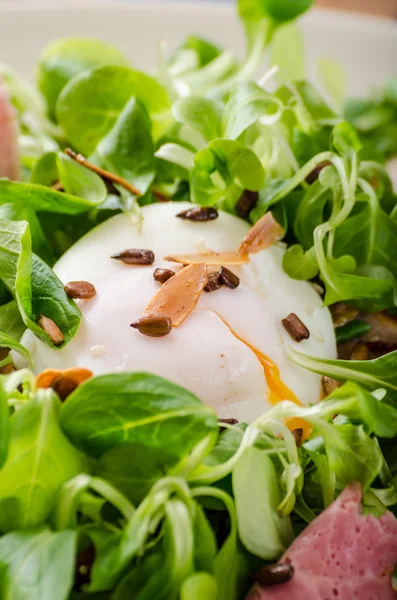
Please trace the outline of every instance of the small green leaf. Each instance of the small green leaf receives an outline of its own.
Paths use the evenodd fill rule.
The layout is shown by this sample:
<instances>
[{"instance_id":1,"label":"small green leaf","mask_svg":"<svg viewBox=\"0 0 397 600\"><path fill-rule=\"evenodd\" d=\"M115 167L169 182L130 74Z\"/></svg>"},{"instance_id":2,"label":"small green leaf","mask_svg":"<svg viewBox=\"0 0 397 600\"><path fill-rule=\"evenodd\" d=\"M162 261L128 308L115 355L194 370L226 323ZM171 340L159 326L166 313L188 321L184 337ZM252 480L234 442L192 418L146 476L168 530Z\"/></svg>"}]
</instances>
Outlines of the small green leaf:
<instances>
[{"instance_id":1,"label":"small green leaf","mask_svg":"<svg viewBox=\"0 0 397 600\"><path fill-rule=\"evenodd\" d=\"M216 579L208 573L203 572L199 572L192 575L183 582L180 593L181 600L204 600L218 600L218 589Z\"/></svg>"},{"instance_id":2,"label":"small green leaf","mask_svg":"<svg viewBox=\"0 0 397 600\"><path fill-rule=\"evenodd\" d=\"M271 63L279 68L278 75L282 81L291 81L303 79L305 75L305 69L304 50L302 34L300 28L294 23L288 23L277 29L273 37L271 48Z\"/></svg>"},{"instance_id":3,"label":"small green leaf","mask_svg":"<svg viewBox=\"0 0 397 600\"><path fill-rule=\"evenodd\" d=\"M345 98L347 86L347 74L345 69L337 62L327 57L324 57L319 60L318 67L318 71L326 91L333 102L337 111L341 110Z\"/></svg>"},{"instance_id":4,"label":"small green leaf","mask_svg":"<svg viewBox=\"0 0 397 600\"><path fill-rule=\"evenodd\" d=\"M20 340L26 328L21 317L17 302L13 300L1 306L0 307L0 331L7 335L11 336L15 340Z\"/></svg>"},{"instance_id":5,"label":"small green leaf","mask_svg":"<svg viewBox=\"0 0 397 600\"><path fill-rule=\"evenodd\" d=\"M348 122L344 121L335 126L332 133L332 141L333 145L338 152L342 155L350 156L353 152L357 152L361 149L362 145L360 141L356 131L352 125Z\"/></svg>"},{"instance_id":6,"label":"small green leaf","mask_svg":"<svg viewBox=\"0 0 397 600\"><path fill-rule=\"evenodd\" d=\"M221 122L221 118L223 110L223 105L219 102L199 96L192 96L180 99L172 106L172 112L175 119L178 123L189 126L200 133L204 139L209 142L216 138L221 137L222 133Z\"/></svg>"},{"instance_id":7,"label":"small green leaf","mask_svg":"<svg viewBox=\"0 0 397 600\"><path fill-rule=\"evenodd\" d=\"M270 458L259 449L250 446L244 453L233 470L233 490L236 506L238 530L240 538L245 547L253 554L267 560L274 560L279 558L292 539L292 529L289 517L281 517L278 510L282 497L275 469Z\"/></svg>"},{"instance_id":8,"label":"small green leaf","mask_svg":"<svg viewBox=\"0 0 397 600\"><path fill-rule=\"evenodd\" d=\"M48 111L51 117L55 118L55 107L58 96L68 81L76 75L90 69L106 65L115 65L128 66L128 61L118 49L95 38L81 37L68 37L57 39L46 46L40 55L36 74L38 86L47 101Z\"/></svg>"},{"instance_id":9,"label":"small green leaf","mask_svg":"<svg viewBox=\"0 0 397 600\"><path fill-rule=\"evenodd\" d=\"M370 331L371 327L366 321L360 320L355 320L350 322L345 325L337 327L335 330L336 340L338 344L346 342L351 340L360 338L365 335Z\"/></svg>"},{"instance_id":10,"label":"small green leaf","mask_svg":"<svg viewBox=\"0 0 397 600\"><path fill-rule=\"evenodd\" d=\"M153 78L141 72L121 66L106 66L84 72L72 78L62 91L57 102L57 118L67 137L74 147L85 154L92 154L100 140L111 130L130 98L134 97L144 105L152 119L155 137L161 133L169 122L170 101L164 88Z\"/></svg>"},{"instance_id":11,"label":"small green leaf","mask_svg":"<svg viewBox=\"0 0 397 600\"><path fill-rule=\"evenodd\" d=\"M107 191L104 181L95 173L84 167L64 153L58 153L56 159L59 180L66 193L75 196L83 198L94 206L98 205L106 199Z\"/></svg>"},{"instance_id":12,"label":"small green leaf","mask_svg":"<svg viewBox=\"0 0 397 600\"><path fill-rule=\"evenodd\" d=\"M96 154L104 168L119 175L143 194L147 191L155 176L155 166L154 149L151 132L151 122L146 110L142 104L133 97L127 103L113 127L99 143L96 149Z\"/></svg>"},{"instance_id":13,"label":"small green leaf","mask_svg":"<svg viewBox=\"0 0 397 600\"><path fill-rule=\"evenodd\" d=\"M289 247L283 255L282 264L284 270L288 275L294 279L303 280L308 280L314 278L318 273L319 269L314 248L315 247L310 248L308 251L304 252L302 246L298 245L294 245Z\"/></svg>"}]
</instances>

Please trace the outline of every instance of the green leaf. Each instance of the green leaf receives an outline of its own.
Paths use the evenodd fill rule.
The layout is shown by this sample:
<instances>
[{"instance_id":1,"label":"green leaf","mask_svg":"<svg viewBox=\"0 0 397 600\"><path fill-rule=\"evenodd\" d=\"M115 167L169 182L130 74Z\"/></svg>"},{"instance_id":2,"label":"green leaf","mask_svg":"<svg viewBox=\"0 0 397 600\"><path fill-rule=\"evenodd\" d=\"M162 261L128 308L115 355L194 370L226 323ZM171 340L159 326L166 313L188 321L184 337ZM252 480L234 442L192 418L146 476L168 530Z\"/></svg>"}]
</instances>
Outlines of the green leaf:
<instances>
[{"instance_id":1,"label":"green leaf","mask_svg":"<svg viewBox=\"0 0 397 600\"><path fill-rule=\"evenodd\" d=\"M225 109L223 117L223 125L225 137L231 139L237 139L246 129L257 121L265 125L270 125L276 123L280 118L284 107L277 97L265 91L258 85L254 81L244 83L239 84L230 96Z\"/></svg>"},{"instance_id":2,"label":"green leaf","mask_svg":"<svg viewBox=\"0 0 397 600\"><path fill-rule=\"evenodd\" d=\"M259 449L251 447L247 448L235 467L232 476L238 528L240 538L245 547L253 554L267 560L277 560L292 540L292 530L289 517L281 517L278 510L282 497L275 469L270 458Z\"/></svg>"},{"instance_id":3,"label":"green leaf","mask_svg":"<svg viewBox=\"0 0 397 600\"><path fill-rule=\"evenodd\" d=\"M302 34L300 28L294 23L287 23L275 31L273 38L271 48L271 63L279 68L279 76L284 81L291 81L303 79L305 75L305 69L304 50Z\"/></svg>"},{"instance_id":4,"label":"green leaf","mask_svg":"<svg viewBox=\"0 0 397 600\"><path fill-rule=\"evenodd\" d=\"M170 68L173 74L179 74L188 70L193 70L197 68L203 67L211 62L221 54L222 50L220 47L205 39L190 34L183 43L179 45L172 55L169 61Z\"/></svg>"},{"instance_id":5,"label":"green leaf","mask_svg":"<svg viewBox=\"0 0 397 600\"><path fill-rule=\"evenodd\" d=\"M217 544L214 530L212 528L206 516L204 511L200 505L196 504L195 509L195 513L193 525L195 549L194 550L195 571L205 571L212 572L213 568L213 563L217 550Z\"/></svg>"},{"instance_id":6,"label":"green leaf","mask_svg":"<svg viewBox=\"0 0 397 600\"><path fill-rule=\"evenodd\" d=\"M351 156L351 154L360 150L362 146L356 131L350 123L344 121L335 126L332 132L332 143L336 150L343 156Z\"/></svg>"},{"instance_id":7,"label":"green leaf","mask_svg":"<svg viewBox=\"0 0 397 600\"><path fill-rule=\"evenodd\" d=\"M39 530L24 531L7 534L0 539L0 564L5 570L1 583L2 598L9 600L66 600L69 596L74 580L76 545L76 531L52 532L48 529L37 529Z\"/></svg>"},{"instance_id":8,"label":"green leaf","mask_svg":"<svg viewBox=\"0 0 397 600\"><path fill-rule=\"evenodd\" d=\"M243 190L257 191L264 185L265 175L264 169L254 152L239 142L234 140L219 139L211 142L207 148L198 152L195 157L190 179L192 202L205 206L217 205L230 212L234 212L234 207Z\"/></svg>"},{"instance_id":9,"label":"green leaf","mask_svg":"<svg viewBox=\"0 0 397 600\"><path fill-rule=\"evenodd\" d=\"M15 340L19 341L26 328L21 317L17 302L13 300L1 306L0 307L0 331L7 335L11 336Z\"/></svg>"},{"instance_id":10,"label":"green leaf","mask_svg":"<svg viewBox=\"0 0 397 600\"><path fill-rule=\"evenodd\" d=\"M9 448L10 428L10 424L9 420L10 410L8 404L8 397L3 385L3 382L0 378L0 469L3 467L7 459ZM0 576L0 582L1 580L1 574ZM1 590L1 583L0 588Z\"/></svg>"},{"instance_id":11,"label":"green leaf","mask_svg":"<svg viewBox=\"0 0 397 600\"><path fill-rule=\"evenodd\" d=\"M58 99L56 111L58 120L70 142L80 151L86 154L93 152L99 142L114 126L120 114L131 97L136 97L145 107L152 119L154 128L154 136L160 134L168 123L170 103L166 91L155 79L141 72L121 66L105 66L79 74L71 80L62 91Z\"/></svg>"},{"instance_id":12,"label":"green leaf","mask_svg":"<svg viewBox=\"0 0 397 600\"><path fill-rule=\"evenodd\" d=\"M57 156L57 152L46 152L36 160L33 166L30 177L30 183L32 183L50 187L58 181L58 169L56 160Z\"/></svg>"},{"instance_id":13,"label":"green leaf","mask_svg":"<svg viewBox=\"0 0 397 600\"><path fill-rule=\"evenodd\" d=\"M205 140L209 142L222 136L221 118L223 110L223 106L220 102L199 96L191 96L177 100L172 108L172 114L177 122L190 127L201 134Z\"/></svg>"},{"instance_id":14,"label":"green leaf","mask_svg":"<svg viewBox=\"0 0 397 600\"><path fill-rule=\"evenodd\" d=\"M29 351L16 340L14 338L0 330L0 347L5 348L9 348L24 357L29 364L30 368L32 368L32 359ZM0 313L2 308L4 308L0 306Z\"/></svg>"},{"instance_id":15,"label":"green leaf","mask_svg":"<svg viewBox=\"0 0 397 600\"><path fill-rule=\"evenodd\" d=\"M355 381L365 388L370 390L374 390L378 388L384 388L389 391L395 396L397 396L397 351L391 352L379 358L371 360L330 360L321 359L309 356L289 347L289 352L290 356L295 363L311 371L337 379L339 381Z\"/></svg>"},{"instance_id":16,"label":"green leaf","mask_svg":"<svg viewBox=\"0 0 397 600\"><path fill-rule=\"evenodd\" d=\"M314 242L313 235L314 229L326 220L324 214L326 205L330 198L329 190L324 188L320 181L315 181L306 191L297 209L294 225L294 232L298 240L305 250L307 250L312 247Z\"/></svg>"},{"instance_id":17,"label":"green leaf","mask_svg":"<svg viewBox=\"0 0 397 600\"><path fill-rule=\"evenodd\" d=\"M166 448L168 454L183 458L202 439L210 432L218 429L217 420L214 411L200 402L193 394L159 377L143 373L122 373L115 375L107 375L96 377L79 386L63 405L61 411L61 425L66 434L75 445L94 457L99 457L113 447L122 443L142 443L155 450Z\"/></svg>"},{"instance_id":18,"label":"green leaf","mask_svg":"<svg viewBox=\"0 0 397 600\"><path fill-rule=\"evenodd\" d=\"M280 23L292 20L296 18L308 10L312 4L312 0L238 0L238 6L240 17L247 18L257 19L261 17L268 17Z\"/></svg>"},{"instance_id":19,"label":"green leaf","mask_svg":"<svg viewBox=\"0 0 397 600\"><path fill-rule=\"evenodd\" d=\"M22 319L27 327L33 331L38 337L48 344L53 345L47 334L37 323L41 314L51 319L58 325L64 336L66 345L72 339L80 323L80 311L74 302L67 297L63 285L48 266L40 259L31 253L31 247L29 225L25 222L0 221L0 277L17 302Z\"/></svg>"},{"instance_id":20,"label":"green leaf","mask_svg":"<svg viewBox=\"0 0 397 600\"><path fill-rule=\"evenodd\" d=\"M142 195L146 192L153 181L155 174L155 167L154 148L151 133L151 121L144 106L134 98L130 98L113 127L99 143L96 149L96 154L99 158L102 166L106 169L119 175L129 183L139 189Z\"/></svg>"},{"instance_id":21,"label":"green leaf","mask_svg":"<svg viewBox=\"0 0 397 600\"><path fill-rule=\"evenodd\" d=\"M302 246L298 245L293 245L287 249L283 256L282 263L283 269L288 275L294 279L303 280L308 280L313 278L318 274L319 270L314 247L310 248L308 251L304 252Z\"/></svg>"},{"instance_id":22,"label":"green leaf","mask_svg":"<svg viewBox=\"0 0 397 600\"><path fill-rule=\"evenodd\" d=\"M99 186L95 194L95 201L66 193L63 193L38 184L12 182L4 179L0 181L0 204L12 203L18 206L24 206L35 211L43 211L64 214L73 215L88 211L96 206L104 200L102 186ZM82 167L83 171L88 171ZM88 188L84 187L85 191Z\"/></svg>"},{"instance_id":23,"label":"green leaf","mask_svg":"<svg viewBox=\"0 0 397 600\"><path fill-rule=\"evenodd\" d=\"M183 582L180 592L180 596L181 600L204 600L218 600L218 586L214 577L208 573L203 572L199 572L192 575Z\"/></svg>"},{"instance_id":24,"label":"green leaf","mask_svg":"<svg viewBox=\"0 0 397 600\"><path fill-rule=\"evenodd\" d=\"M335 328L335 332L337 344L343 343L347 341L360 338L367 334L370 331L371 327L366 321L360 320L355 320L350 322L345 325L341 326Z\"/></svg>"},{"instance_id":25,"label":"green leaf","mask_svg":"<svg viewBox=\"0 0 397 600\"><path fill-rule=\"evenodd\" d=\"M136 600L142 600L145 596L147 588L146 586L150 585L150 581L153 577L154 573L158 574L164 567L164 558L162 554L154 554L146 556L125 576L117 587L114 596L112 594L112 600L130 600L132 596Z\"/></svg>"},{"instance_id":26,"label":"green leaf","mask_svg":"<svg viewBox=\"0 0 397 600\"><path fill-rule=\"evenodd\" d=\"M66 193L76 197L82 198L91 203L91 208L101 203L106 199L107 193L106 185L103 180L95 173L84 167L64 153L58 153L56 159L59 180Z\"/></svg>"},{"instance_id":27,"label":"green leaf","mask_svg":"<svg viewBox=\"0 0 397 600\"><path fill-rule=\"evenodd\" d=\"M84 470L85 463L83 457L70 443L61 431L58 423L59 401L53 392L47 390L38 394L10 417L10 443L7 461L0 471L0 530L6 532L15 529L33 527L43 522L51 511L56 498L56 493L63 483Z\"/></svg>"},{"instance_id":28,"label":"green leaf","mask_svg":"<svg viewBox=\"0 0 397 600\"><path fill-rule=\"evenodd\" d=\"M69 37L57 39L46 46L40 55L36 74L38 87L46 99L49 115L54 119L56 102L61 91L72 77L89 69L106 65L116 65L127 66L129 62L118 49L106 43L94 38L82 37Z\"/></svg>"}]
</instances>

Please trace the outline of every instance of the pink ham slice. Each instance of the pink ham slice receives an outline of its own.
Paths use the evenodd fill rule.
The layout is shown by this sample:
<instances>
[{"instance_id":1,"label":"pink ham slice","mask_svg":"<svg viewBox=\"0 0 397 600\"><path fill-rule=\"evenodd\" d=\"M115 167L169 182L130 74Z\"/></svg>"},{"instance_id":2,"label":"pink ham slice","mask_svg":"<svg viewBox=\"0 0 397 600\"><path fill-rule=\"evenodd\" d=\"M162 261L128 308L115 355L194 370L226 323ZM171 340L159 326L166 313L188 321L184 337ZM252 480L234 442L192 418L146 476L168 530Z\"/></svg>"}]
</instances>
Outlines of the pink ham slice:
<instances>
[{"instance_id":1,"label":"pink ham slice","mask_svg":"<svg viewBox=\"0 0 397 600\"><path fill-rule=\"evenodd\" d=\"M15 112L10 102L3 82L0 75L0 178L8 178L14 180L19 179L19 167L18 132L18 126Z\"/></svg>"},{"instance_id":2,"label":"pink ham slice","mask_svg":"<svg viewBox=\"0 0 397 600\"><path fill-rule=\"evenodd\" d=\"M326 510L296 539L279 562L290 562L294 568L294 576L289 582L263 589L256 585L250 592L246 600L396 600L397 594L391 588L391 574L397 561L397 520L390 512L386 512L379 520L371 515L361 515L361 487L357 484L352 484L346 488L336 501Z\"/></svg>"}]
</instances>

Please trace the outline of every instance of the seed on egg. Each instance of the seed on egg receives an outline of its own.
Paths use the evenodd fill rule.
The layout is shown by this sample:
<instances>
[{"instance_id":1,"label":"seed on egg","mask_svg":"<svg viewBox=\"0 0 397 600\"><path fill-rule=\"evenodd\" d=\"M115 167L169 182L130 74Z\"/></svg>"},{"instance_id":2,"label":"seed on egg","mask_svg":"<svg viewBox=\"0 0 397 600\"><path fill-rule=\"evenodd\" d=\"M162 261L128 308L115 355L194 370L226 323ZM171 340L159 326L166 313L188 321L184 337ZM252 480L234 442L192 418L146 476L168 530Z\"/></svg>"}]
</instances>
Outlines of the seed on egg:
<instances>
[{"instance_id":1,"label":"seed on egg","mask_svg":"<svg viewBox=\"0 0 397 600\"><path fill-rule=\"evenodd\" d=\"M126 249L111 256L112 259L119 260L125 264L132 265L150 265L154 263L155 259L154 253L150 250L146 249Z\"/></svg>"},{"instance_id":2,"label":"seed on egg","mask_svg":"<svg viewBox=\"0 0 397 600\"><path fill-rule=\"evenodd\" d=\"M151 337L163 337L167 335L171 332L172 328L172 323L171 319L167 316L163 315L158 315L150 314L142 317L130 325L131 327L136 329L142 334Z\"/></svg>"},{"instance_id":3,"label":"seed on egg","mask_svg":"<svg viewBox=\"0 0 397 600\"><path fill-rule=\"evenodd\" d=\"M210 207L194 207L176 214L176 217L187 220L198 222L204 222L214 220L218 217L218 212L216 208Z\"/></svg>"},{"instance_id":4,"label":"seed on egg","mask_svg":"<svg viewBox=\"0 0 397 600\"><path fill-rule=\"evenodd\" d=\"M290 313L286 318L282 319L282 323L284 327L294 341L300 342L310 337L310 333L308 329L295 313Z\"/></svg>"}]
</instances>

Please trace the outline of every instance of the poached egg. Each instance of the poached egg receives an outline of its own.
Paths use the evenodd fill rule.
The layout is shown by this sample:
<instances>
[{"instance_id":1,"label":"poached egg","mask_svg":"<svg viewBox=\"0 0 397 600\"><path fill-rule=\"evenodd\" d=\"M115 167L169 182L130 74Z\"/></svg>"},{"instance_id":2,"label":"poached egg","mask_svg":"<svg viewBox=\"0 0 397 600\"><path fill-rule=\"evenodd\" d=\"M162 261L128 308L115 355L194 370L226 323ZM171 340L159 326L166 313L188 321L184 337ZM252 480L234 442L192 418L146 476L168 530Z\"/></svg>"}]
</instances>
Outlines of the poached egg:
<instances>
[{"instance_id":1,"label":"poached egg","mask_svg":"<svg viewBox=\"0 0 397 600\"><path fill-rule=\"evenodd\" d=\"M178 213L193 206L187 202L156 203L142 208L143 222L139 228L124 214L117 215L91 231L66 252L54 267L54 271L64 284L73 281L87 281L94 285L97 293L92 299L76 300L83 314L78 332L67 346L59 350L50 348L27 330L21 342L31 353L36 373L48 368L64 369L77 366L90 369L95 375L125 371L147 371L166 378L192 391L204 402L214 407L220 418L236 418L240 421L250 422L267 410L278 400L289 399L305 404L316 402L321 394L321 377L297 366L287 356L286 349L289 344L308 354L327 359L336 358L336 344L331 316L318 294L309 283L292 279L282 270L283 244L279 244L251 256L248 265L224 265L240 277L240 284L235 290L224 287L210 293L202 293L195 309L179 327L174 327L169 335L159 338L146 337L129 325L139 318L160 285L152 276L156 267L178 270L180 266L162 260L166 255L235 251L249 230L249 225L241 219L221 211L214 221L196 222L175 218ZM126 265L110 257L127 248L149 249L155 253L155 263L149 266ZM280 321L294 312L309 329L310 337L298 344L290 337Z\"/></svg>"}]
</instances>

